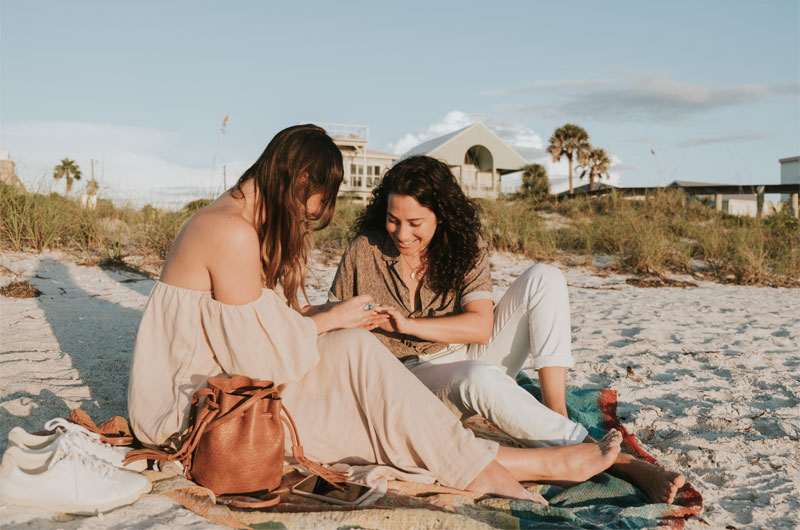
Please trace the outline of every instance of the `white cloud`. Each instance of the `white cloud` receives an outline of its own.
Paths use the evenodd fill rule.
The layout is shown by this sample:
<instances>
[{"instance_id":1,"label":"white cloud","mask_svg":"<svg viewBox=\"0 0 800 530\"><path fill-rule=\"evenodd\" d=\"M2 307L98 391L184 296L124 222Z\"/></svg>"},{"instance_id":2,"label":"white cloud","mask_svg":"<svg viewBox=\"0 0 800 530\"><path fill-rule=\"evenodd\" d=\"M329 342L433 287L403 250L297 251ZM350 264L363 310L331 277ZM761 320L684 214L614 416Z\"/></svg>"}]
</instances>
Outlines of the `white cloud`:
<instances>
[{"instance_id":1,"label":"white cloud","mask_svg":"<svg viewBox=\"0 0 800 530\"><path fill-rule=\"evenodd\" d=\"M95 159L95 177L101 185L99 196L140 205L147 203L168 207L178 207L195 198L213 196L222 190L222 164L227 165L229 186L247 166L243 161L217 159L216 171L212 171L210 156L202 151L186 153L178 135L157 129L98 123L70 122L23 122L7 126L4 132L5 149L9 150L17 166L17 172L28 187L53 186L54 190L62 191L64 184L53 182L52 169L63 158L67 157L75 160L81 168L84 178L73 187L77 195L90 177L90 160ZM197 161L189 164L180 161L181 156Z\"/></svg>"},{"instance_id":2,"label":"white cloud","mask_svg":"<svg viewBox=\"0 0 800 530\"><path fill-rule=\"evenodd\" d=\"M793 82L770 86L756 85L742 85L720 86L691 83L671 79L663 75L645 76L635 73L625 72L616 81L539 81L531 85L517 89L497 90L483 93L492 96L517 96L536 92L538 100L548 96L551 100L533 103L503 102L497 107L509 112L524 112L555 119L572 119L577 116L583 119L639 121L658 120L668 122L676 122L689 116L715 109L750 105L769 97L778 97L798 94L798 84Z\"/></svg>"},{"instance_id":3,"label":"white cloud","mask_svg":"<svg viewBox=\"0 0 800 530\"><path fill-rule=\"evenodd\" d=\"M478 92L478 95L508 95L538 92L556 91L580 89L594 89L606 87L612 83L610 80L540 80L520 87L505 89L498 89L482 91Z\"/></svg>"},{"instance_id":4,"label":"white cloud","mask_svg":"<svg viewBox=\"0 0 800 530\"><path fill-rule=\"evenodd\" d=\"M775 135L764 133L745 133L741 134L723 135L694 137L677 143L679 147L694 147L713 144L724 144L757 141L771 138Z\"/></svg>"}]
</instances>

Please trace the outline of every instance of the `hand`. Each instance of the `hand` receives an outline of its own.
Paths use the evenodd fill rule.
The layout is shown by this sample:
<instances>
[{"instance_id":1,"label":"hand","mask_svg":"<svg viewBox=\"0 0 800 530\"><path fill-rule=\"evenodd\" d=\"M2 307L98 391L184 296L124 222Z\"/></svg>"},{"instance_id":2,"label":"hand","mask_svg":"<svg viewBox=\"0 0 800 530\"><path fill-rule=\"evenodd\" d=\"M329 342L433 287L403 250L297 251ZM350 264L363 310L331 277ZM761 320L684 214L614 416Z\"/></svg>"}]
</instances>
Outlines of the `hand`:
<instances>
[{"instance_id":1,"label":"hand","mask_svg":"<svg viewBox=\"0 0 800 530\"><path fill-rule=\"evenodd\" d=\"M399 310L391 306L380 306L376 308L381 314L385 314L388 318L380 327L385 331L413 335L412 330L411 332L412 324L411 319L406 318Z\"/></svg>"},{"instance_id":2,"label":"hand","mask_svg":"<svg viewBox=\"0 0 800 530\"><path fill-rule=\"evenodd\" d=\"M389 316L378 311L379 307L375 305L371 295L361 295L342 302L336 303L324 313L328 313L332 319L333 325L333 329L339 329L360 328L370 330L383 324L389 319ZM369 303L373 305L370 309L366 309Z\"/></svg>"}]
</instances>

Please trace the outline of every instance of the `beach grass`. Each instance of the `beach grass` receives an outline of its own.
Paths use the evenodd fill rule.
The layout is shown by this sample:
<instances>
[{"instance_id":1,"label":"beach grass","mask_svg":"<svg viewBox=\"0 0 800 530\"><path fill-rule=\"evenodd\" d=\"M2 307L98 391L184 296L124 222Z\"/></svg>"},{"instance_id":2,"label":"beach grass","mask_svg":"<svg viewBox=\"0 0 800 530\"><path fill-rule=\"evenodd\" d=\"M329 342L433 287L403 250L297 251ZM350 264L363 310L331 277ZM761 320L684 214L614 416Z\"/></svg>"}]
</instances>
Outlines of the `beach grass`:
<instances>
[{"instance_id":1,"label":"beach grass","mask_svg":"<svg viewBox=\"0 0 800 530\"><path fill-rule=\"evenodd\" d=\"M764 285L800 285L800 222L785 208L778 213L759 219L729 215L712 209L708 204L692 199L680 190L663 190L640 198L627 198L614 193L599 197L578 196L561 202L550 199L504 199L479 201L485 237L492 249L522 254L537 261L563 260L591 265L598 256L604 257L614 271L646 276L663 276L669 273L692 274L699 278L741 284ZM182 226L195 212L209 203L207 199L192 201L179 210L163 210L147 205L142 208L120 207L101 199L94 210L81 208L79 201L51 193L20 193L10 186L0 185L0 243L13 251L60 249L76 253L86 262L146 255L162 261ZM340 252L352 237L351 227L363 204L340 199L333 220L327 228L312 235L313 246Z\"/></svg>"}]
</instances>

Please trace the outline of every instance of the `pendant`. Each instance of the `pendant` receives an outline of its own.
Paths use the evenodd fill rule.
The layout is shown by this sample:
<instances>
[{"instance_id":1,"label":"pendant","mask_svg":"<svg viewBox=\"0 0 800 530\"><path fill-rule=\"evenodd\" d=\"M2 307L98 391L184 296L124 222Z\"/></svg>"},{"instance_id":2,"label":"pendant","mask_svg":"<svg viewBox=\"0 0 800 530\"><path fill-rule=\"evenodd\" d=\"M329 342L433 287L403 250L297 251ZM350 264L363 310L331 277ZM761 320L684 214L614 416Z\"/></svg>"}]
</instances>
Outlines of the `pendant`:
<instances>
[{"instance_id":1,"label":"pendant","mask_svg":"<svg viewBox=\"0 0 800 530\"><path fill-rule=\"evenodd\" d=\"M416 275L416 271L412 271L410 274L410 278L412 279L415 279Z\"/></svg>"}]
</instances>

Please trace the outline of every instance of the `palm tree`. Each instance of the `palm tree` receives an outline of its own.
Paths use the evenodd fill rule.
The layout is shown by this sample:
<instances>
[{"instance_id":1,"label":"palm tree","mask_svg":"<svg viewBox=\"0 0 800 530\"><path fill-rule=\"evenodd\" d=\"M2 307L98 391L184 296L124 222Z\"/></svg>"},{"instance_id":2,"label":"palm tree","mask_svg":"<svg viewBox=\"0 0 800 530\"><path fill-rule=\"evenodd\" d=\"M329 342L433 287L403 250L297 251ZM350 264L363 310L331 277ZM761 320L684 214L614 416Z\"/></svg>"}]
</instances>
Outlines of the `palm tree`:
<instances>
[{"instance_id":1,"label":"palm tree","mask_svg":"<svg viewBox=\"0 0 800 530\"><path fill-rule=\"evenodd\" d=\"M555 130L549 141L549 145L546 150L551 154L553 162L558 162L562 157L566 156L569 163L569 192L571 196L574 193L573 182L573 158L580 163L585 162L586 157L591 147L589 143L589 134L581 127L574 124L567 124Z\"/></svg>"},{"instance_id":2,"label":"palm tree","mask_svg":"<svg viewBox=\"0 0 800 530\"><path fill-rule=\"evenodd\" d=\"M550 185L546 169L542 164L535 163L533 164L528 164L523 167L522 180L522 184L519 191L519 196L524 197L531 197L539 199L546 197L550 192Z\"/></svg>"},{"instance_id":3,"label":"palm tree","mask_svg":"<svg viewBox=\"0 0 800 530\"><path fill-rule=\"evenodd\" d=\"M55 166L53 177L58 180L63 177L66 178L66 184L65 197L68 196L73 184L73 180L80 180L81 176L81 171L77 164L72 160L66 158L62 160L60 165Z\"/></svg>"},{"instance_id":4,"label":"palm tree","mask_svg":"<svg viewBox=\"0 0 800 530\"><path fill-rule=\"evenodd\" d=\"M604 176L608 177L611 163L611 159L603 148L592 148L581 166L583 170L578 178L582 178L588 174L590 192L594 187L594 182L595 178L600 178Z\"/></svg>"}]
</instances>

